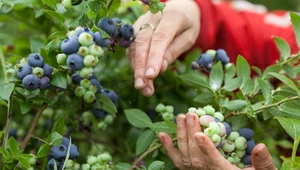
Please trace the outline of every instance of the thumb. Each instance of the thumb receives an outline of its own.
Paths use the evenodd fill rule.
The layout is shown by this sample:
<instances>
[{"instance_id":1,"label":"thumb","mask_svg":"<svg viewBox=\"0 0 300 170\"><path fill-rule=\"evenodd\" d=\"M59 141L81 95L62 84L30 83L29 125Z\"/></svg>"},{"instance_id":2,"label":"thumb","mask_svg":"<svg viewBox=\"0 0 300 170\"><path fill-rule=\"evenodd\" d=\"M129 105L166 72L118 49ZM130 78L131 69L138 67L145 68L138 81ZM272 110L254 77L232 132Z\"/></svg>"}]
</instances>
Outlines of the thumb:
<instances>
[{"instance_id":1,"label":"thumb","mask_svg":"<svg viewBox=\"0 0 300 170\"><path fill-rule=\"evenodd\" d=\"M255 169L256 170L267 170L265 169L272 170L277 170L277 169L274 164L271 156L267 148L264 144L260 143L261 144L256 145L252 152L252 153L251 157L253 166Z\"/></svg>"}]
</instances>

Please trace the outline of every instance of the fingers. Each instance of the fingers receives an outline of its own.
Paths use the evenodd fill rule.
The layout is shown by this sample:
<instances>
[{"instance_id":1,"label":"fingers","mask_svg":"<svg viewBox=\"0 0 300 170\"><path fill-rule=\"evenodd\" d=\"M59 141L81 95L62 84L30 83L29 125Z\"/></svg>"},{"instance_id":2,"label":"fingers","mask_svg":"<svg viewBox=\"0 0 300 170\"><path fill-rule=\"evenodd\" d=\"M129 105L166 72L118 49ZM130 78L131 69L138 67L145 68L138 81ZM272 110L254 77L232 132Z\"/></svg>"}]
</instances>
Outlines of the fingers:
<instances>
[{"instance_id":1,"label":"fingers","mask_svg":"<svg viewBox=\"0 0 300 170\"><path fill-rule=\"evenodd\" d=\"M154 91L154 89L153 80L150 80L146 79L145 82L147 85L143 90L142 88L142 92L144 96L148 96L148 97L153 95Z\"/></svg>"},{"instance_id":2,"label":"fingers","mask_svg":"<svg viewBox=\"0 0 300 170\"><path fill-rule=\"evenodd\" d=\"M175 148L171 139L166 133L162 132L158 134L159 139L165 150L167 155L171 159L175 166L179 169L183 169L183 167L181 155L179 151Z\"/></svg>"},{"instance_id":3,"label":"fingers","mask_svg":"<svg viewBox=\"0 0 300 170\"><path fill-rule=\"evenodd\" d=\"M186 115L182 114L180 114L177 118L176 120L177 124L177 132L178 148L182 156L182 161L184 165L186 165L185 169L186 168L190 168L191 167L187 167L191 165L189 151L188 137L187 133L186 122Z\"/></svg>"},{"instance_id":4,"label":"fingers","mask_svg":"<svg viewBox=\"0 0 300 170\"><path fill-rule=\"evenodd\" d=\"M253 167L257 170L267 170L265 169L271 170L275 170L277 169L274 164L271 156L268 150L264 144L258 144L253 150L251 155Z\"/></svg>"}]
</instances>

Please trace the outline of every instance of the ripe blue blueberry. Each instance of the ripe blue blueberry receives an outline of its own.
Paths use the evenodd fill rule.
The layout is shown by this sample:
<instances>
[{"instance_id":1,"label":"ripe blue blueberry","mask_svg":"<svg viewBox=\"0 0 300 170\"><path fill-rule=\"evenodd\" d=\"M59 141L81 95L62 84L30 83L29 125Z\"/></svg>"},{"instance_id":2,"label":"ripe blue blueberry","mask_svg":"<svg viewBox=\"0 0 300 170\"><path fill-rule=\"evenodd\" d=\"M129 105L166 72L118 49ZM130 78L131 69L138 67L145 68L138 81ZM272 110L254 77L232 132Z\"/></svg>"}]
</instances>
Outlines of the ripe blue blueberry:
<instances>
[{"instance_id":1,"label":"ripe blue blueberry","mask_svg":"<svg viewBox=\"0 0 300 170\"><path fill-rule=\"evenodd\" d=\"M252 139L254 135L254 131L252 129L248 128L243 128L239 130L239 131L240 136L242 136L246 138L247 140L251 140Z\"/></svg>"},{"instance_id":2,"label":"ripe blue blueberry","mask_svg":"<svg viewBox=\"0 0 300 170\"><path fill-rule=\"evenodd\" d=\"M225 64L229 63L230 60L225 50L221 49L219 49L216 51L215 58L216 62L221 61L222 63L222 65L227 65Z\"/></svg>"},{"instance_id":3,"label":"ripe blue blueberry","mask_svg":"<svg viewBox=\"0 0 300 170\"><path fill-rule=\"evenodd\" d=\"M101 32L95 32L94 39L95 43L99 46L102 47L106 47L112 44L113 42L114 41L109 38L102 38L102 36Z\"/></svg>"},{"instance_id":4,"label":"ripe blue blueberry","mask_svg":"<svg viewBox=\"0 0 300 170\"><path fill-rule=\"evenodd\" d=\"M91 29L90 29L87 27L82 27L77 29L76 30L75 34L78 38L80 35L80 34L84 32L90 34L94 39L94 34Z\"/></svg>"},{"instance_id":5,"label":"ripe blue blueberry","mask_svg":"<svg viewBox=\"0 0 300 170\"><path fill-rule=\"evenodd\" d=\"M44 76L40 78L39 88L40 90L44 90L48 88L50 84L50 79L48 77Z\"/></svg>"},{"instance_id":6,"label":"ripe blue blueberry","mask_svg":"<svg viewBox=\"0 0 300 170\"><path fill-rule=\"evenodd\" d=\"M134 34L134 30L131 24L125 23L127 24L123 24L120 28L120 35L126 39L130 39Z\"/></svg>"},{"instance_id":7,"label":"ripe blue blueberry","mask_svg":"<svg viewBox=\"0 0 300 170\"><path fill-rule=\"evenodd\" d=\"M68 147L70 143L70 139L66 137L63 137L62 141L62 145L66 146L67 147Z\"/></svg>"},{"instance_id":8,"label":"ripe blue blueberry","mask_svg":"<svg viewBox=\"0 0 300 170\"><path fill-rule=\"evenodd\" d=\"M242 158L242 163L246 165L252 165L251 159L251 155L248 154L246 155Z\"/></svg>"},{"instance_id":9,"label":"ripe blue blueberry","mask_svg":"<svg viewBox=\"0 0 300 170\"><path fill-rule=\"evenodd\" d=\"M39 88L40 81L38 77L37 76L33 74L28 74L30 75L25 76L22 81L22 83L24 87L25 88L29 90L34 90L38 88Z\"/></svg>"},{"instance_id":10,"label":"ripe blue blueberry","mask_svg":"<svg viewBox=\"0 0 300 170\"><path fill-rule=\"evenodd\" d=\"M150 0L142 0L143 3L147 5L150 3Z\"/></svg>"},{"instance_id":11,"label":"ripe blue blueberry","mask_svg":"<svg viewBox=\"0 0 300 170\"><path fill-rule=\"evenodd\" d=\"M119 42L119 45L122 47L126 48L130 46L131 42L129 39L121 38Z\"/></svg>"},{"instance_id":12,"label":"ripe blue blueberry","mask_svg":"<svg viewBox=\"0 0 300 170\"><path fill-rule=\"evenodd\" d=\"M38 53L33 53L29 55L28 58L28 64L32 67L43 67L44 63L44 60L42 56Z\"/></svg>"},{"instance_id":13,"label":"ripe blue blueberry","mask_svg":"<svg viewBox=\"0 0 300 170\"><path fill-rule=\"evenodd\" d=\"M79 84L81 80L83 80L82 76L81 78L80 75L77 73L73 73L71 77L73 83L75 84Z\"/></svg>"},{"instance_id":14,"label":"ripe blue blueberry","mask_svg":"<svg viewBox=\"0 0 300 170\"><path fill-rule=\"evenodd\" d=\"M46 77L51 78L53 70L54 69L47 64L44 64L43 68L44 70L44 76L48 76Z\"/></svg>"},{"instance_id":15,"label":"ripe blue blueberry","mask_svg":"<svg viewBox=\"0 0 300 170\"><path fill-rule=\"evenodd\" d=\"M212 57L208 54L205 53L201 55L196 62L201 65L207 68L208 68L209 64L212 63Z\"/></svg>"},{"instance_id":16,"label":"ripe blue blueberry","mask_svg":"<svg viewBox=\"0 0 300 170\"><path fill-rule=\"evenodd\" d=\"M115 31L117 28L117 27L113 20L109 18L102 18L98 23L98 25L97 26L107 33L107 34L112 35Z\"/></svg>"},{"instance_id":17,"label":"ripe blue blueberry","mask_svg":"<svg viewBox=\"0 0 300 170\"><path fill-rule=\"evenodd\" d=\"M82 69L84 65L83 64L83 60L82 56L78 55L80 54L75 53L70 55L69 55L67 59L67 65L72 71L76 71Z\"/></svg>"},{"instance_id":18,"label":"ripe blue blueberry","mask_svg":"<svg viewBox=\"0 0 300 170\"><path fill-rule=\"evenodd\" d=\"M54 170L55 169L54 166L55 166L54 161L56 161L57 168L59 170L63 169L62 168L62 162L57 161L56 160L52 158L52 159L49 160L47 164L47 170Z\"/></svg>"},{"instance_id":19,"label":"ripe blue blueberry","mask_svg":"<svg viewBox=\"0 0 300 170\"><path fill-rule=\"evenodd\" d=\"M250 155L251 155L252 151L256 145L255 141L252 139L250 140L248 140L247 143L246 153Z\"/></svg>"},{"instance_id":20,"label":"ripe blue blueberry","mask_svg":"<svg viewBox=\"0 0 300 170\"><path fill-rule=\"evenodd\" d=\"M122 20L119 18L113 18L112 20L117 24L122 24Z\"/></svg>"},{"instance_id":21,"label":"ripe blue blueberry","mask_svg":"<svg viewBox=\"0 0 300 170\"><path fill-rule=\"evenodd\" d=\"M32 67L27 64L25 64L21 65L18 69L18 74L17 72L18 78L22 79L26 76L32 73Z\"/></svg>"},{"instance_id":22,"label":"ripe blue blueberry","mask_svg":"<svg viewBox=\"0 0 300 170\"><path fill-rule=\"evenodd\" d=\"M95 86L97 87L97 93L100 93L102 88L102 87L98 80L96 79L90 79L90 83Z\"/></svg>"},{"instance_id":23,"label":"ripe blue blueberry","mask_svg":"<svg viewBox=\"0 0 300 170\"><path fill-rule=\"evenodd\" d=\"M72 144L70 148L70 157L68 157L72 160L73 160L79 157L79 153L78 149L76 145Z\"/></svg>"},{"instance_id":24,"label":"ripe blue blueberry","mask_svg":"<svg viewBox=\"0 0 300 170\"><path fill-rule=\"evenodd\" d=\"M63 53L68 54L77 53L78 49L80 48L80 44L78 40L78 37L76 36L69 36L71 37L67 37L61 44L61 49Z\"/></svg>"},{"instance_id":25,"label":"ripe blue blueberry","mask_svg":"<svg viewBox=\"0 0 300 170\"><path fill-rule=\"evenodd\" d=\"M224 124L226 131L226 136L229 136L231 132L231 128L229 124L225 122L221 122Z\"/></svg>"},{"instance_id":26,"label":"ripe blue blueberry","mask_svg":"<svg viewBox=\"0 0 300 170\"><path fill-rule=\"evenodd\" d=\"M104 110L95 108L91 110L93 111L92 112L95 117L100 119L104 119L109 113Z\"/></svg>"},{"instance_id":27,"label":"ripe blue blueberry","mask_svg":"<svg viewBox=\"0 0 300 170\"><path fill-rule=\"evenodd\" d=\"M111 99L111 100L115 105L116 107L118 104L118 95L114 92L116 91L106 89L102 89L101 92L101 93L105 95L109 98Z\"/></svg>"},{"instance_id":28,"label":"ripe blue blueberry","mask_svg":"<svg viewBox=\"0 0 300 170\"><path fill-rule=\"evenodd\" d=\"M67 149L69 149L64 145L59 145L61 146L56 146L52 147L52 151L51 149L52 155L55 160L62 161L65 159L67 153Z\"/></svg>"}]
</instances>

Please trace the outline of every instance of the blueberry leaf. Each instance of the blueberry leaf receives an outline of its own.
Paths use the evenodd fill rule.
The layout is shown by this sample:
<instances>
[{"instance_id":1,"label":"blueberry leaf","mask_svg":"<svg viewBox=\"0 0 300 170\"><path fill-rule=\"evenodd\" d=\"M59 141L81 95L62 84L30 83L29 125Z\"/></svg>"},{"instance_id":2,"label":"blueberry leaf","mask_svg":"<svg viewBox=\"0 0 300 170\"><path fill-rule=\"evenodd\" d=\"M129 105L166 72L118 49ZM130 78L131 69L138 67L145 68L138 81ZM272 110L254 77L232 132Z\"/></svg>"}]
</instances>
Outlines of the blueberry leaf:
<instances>
[{"instance_id":1,"label":"blueberry leaf","mask_svg":"<svg viewBox=\"0 0 300 170\"><path fill-rule=\"evenodd\" d=\"M259 86L261 90L265 100L266 101L268 100L271 94L271 90L269 84L265 81L261 79L258 79Z\"/></svg>"},{"instance_id":2,"label":"blueberry leaf","mask_svg":"<svg viewBox=\"0 0 300 170\"><path fill-rule=\"evenodd\" d=\"M61 144L63 136L56 132L52 132L54 133L50 133L52 134L48 136L47 140L50 144L51 145L57 146Z\"/></svg>"},{"instance_id":3,"label":"blueberry leaf","mask_svg":"<svg viewBox=\"0 0 300 170\"><path fill-rule=\"evenodd\" d=\"M177 132L177 125L173 122L169 120L166 120L165 122L166 124L174 134L175 133Z\"/></svg>"},{"instance_id":4,"label":"blueberry leaf","mask_svg":"<svg viewBox=\"0 0 300 170\"><path fill-rule=\"evenodd\" d=\"M238 110L242 109L247 106L247 102L243 100L233 100L223 105L223 107L224 107L230 110Z\"/></svg>"},{"instance_id":5,"label":"blueberry leaf","mask_svg":"<svg viewBox=\"0 0 300 170\"><path fill-rule=\"evenodd\" d=\"M56 0L42 0L42 1L54 10L56 10Z\"/></svg>"},{"instance_id":6,"label":"blueberry leaf","mask_svg":"<svg viewBox=\"0 0 300 170\"><path fill-rule=\"evenodd\" d=\"M8 141L8 146L10 150L10 152L14 155L16 155L18 153L19 147L19 146L16 140L12 137L10 137Z\"/></svg>"},{"instance_id":7,"label":"blueberry leaf","mask_svg":"<svg viewBox=\"0 0 300 170\"><path fill-rule=\"evenodd\" d=\"M121 3L121 0L113 0L110 7L109 8L107 14L109 16L113 15L117 10L119 7Z\"/></svg>"},{"instance_id":8,"label":"blueberry leaf","mask_svg":"<svg viewBox=\"0 0 300 170\"><path fill-rule=\"evenodd\" d=\"M50 145L49 145L45 143L46 144L41 145L37 153L37 158L40 158L48 156L47 155L50 151Z\"/></svg>"},{"instance_id":9,"label":"blueberry leaf","mask_svg":"<svg viewBox=\"0 0 300 170\"><path fill-rule=\"evenodd\" d=\"M145 131L139 136L138 140L137 138L136 149L136 156L137 156L146 150L156 138L156 135L154 131L149 129Z\"/></svg>"},{"instance_id":10,"label":"blueberry leaf","mask_svg":"<svg viewBox=\"0 0 300 170\"><path fill-rule=\"evenodd\" d=\"M131 124L136 127L140 128L144 128L148 127L153 124L152 123L151 119L149 118L147 114L142 111L138 109L128 109L124 110L126 117L130 124Z\"/></svg>"},{"instance_id":11,"label":"blueberry leaf","mask_svg":"<svg viewBox=\"0 0 300 170\"><path fill-rule=\"evenodd\" d=\"M204 91L204 90L200 93L202 94L200 94L193 99L195 102L207 104L207 103L211 103L214 99L215 96L214 95L212 92L207 90L208 91Z\"/></svg>"},{"instance_id":12,"label":"blueberry leaf","mask_svg":"<svg viewBox=\"0 0 300 170\"><path fill-rule=\"evenodd\" d=\"M297 14L293 12L290 12L290 16L293 26L296 38L298 45L299 47L300 45L300 15Z\"/></svg>"},{"instance_id":13,"label":"blueberry leaf","mask_svg":"<svg viewBox=\"0 0 300 170\"><path fill-rule=\"evenodd\" d=\"M64 72L60 71L58 72L53 75L52 76L51 80L51 84L56 87L61 87L59 88L66 89L67 87L67 74Z\"/></svg>"},{"instance_id":14,"label":"blueberry leaf","mask_svg":"<svg viewBox=\"0 0 300 170\"><path fill-rule=\"evenodd\" d=\"M0 88L0 97L7 101L8 101L10 96L12 93L14 89L15 85L14 83L8 83L10 84L1 85Z\"/></svg>"},{"instance_id":15,"label":"blueberry leaf","mask_svg":"<svg viewBox=\"0 0 300 170\"><path fill-rule=\"evenodd\" d=\"M283 162L281 167L280 170L289 170L294 169L292 170L300 169L300 156L296 157L295 156L295 161L292 161L290 156L290 158L283 158L283 156L281 157L283 160Z\"/></svg>"},{"instance_id":16,"label":"blueberry leaf","mask_svg":"<svg viewBox=\"0 0 300 170\"><path fill-rule=\"evenodd\" d=\"M165 162L159 161L155 161L153 162L149 165L148 170L163 170L165 165Z\"/></svg>"},{"instance_id":17,"label":"blueberry leaf","mask_svg":"<svg viewBox=\"0 0 300 170\"><path fill-rule=\"evenodd\" d=\"M65 118L62 116L58 119L57 119L52 130L52 133L56 132L60 134L63 134L64 130L64 122Z\"/></svg>"},{"instance_id":18,"label":"blueberry leaf","mask_svg":"<svg viewBox=\"0 0 300 170\"><path fill-rule=\"evenodd\" d=\"M9 156L9 152L1 147L0 148L0 152L4 157L8 157Z\"/></svg>"},{"instance_id":19,"label":"blueberry leaf","mask_svg":"<svg viewBox=\"0 0 300 170\"><path fill-rule=\"evenodd\" d=\"M30 103L29 105L28 101L22 101L20 104L20 109L22 114L26 114L30 109Z\"/></svg>"},{"instance_id":20,"label":"blueberry leaf","mask_svg":"<svg viewBox=\"0 0 300 170\"><path fill-rule=\"evenodd\" d=\"M221 86L223 82L224 76L222 64L221 62L217 62L219 63L215 64L211 71L209 75L209 82L210 86L214 91L218 90Z\"/></svg>"},{"instance_id":21,"label":"blueberry leaf","mask_svg":"<svg viewBox=\"0 0 300 170\"><path fill-rule=\"evenodd\" d=\"M130 169L131 165L127 163L120 163L116 164L116 168L115 166L116 170L126 170Z\"/></svg>"},{"instance_id":22,"label":"blueberry leaf","mask_svg":"<svg viewBox=\"0 0 300 170\"><path fill-rule=\"evenodd\" d=\"M237 67L236 65L237 69L237 76L241 78L242 78L243 82L244 85L245 83L248 79L250 76L250 67L247 61L243 57L239 55L237 59L237 65L236 63Z\"/></svg>"},{"instance_id":23,"label":"blueberry leaf","mask_svg":"<svg viewBox=\"0 0 300 170\"><path fill-rule=\"evenodd\" d=\"M158 133L160 132L164 132L169 134L176 133L176 130L169 128L169 126L165 123L167 122L157 122L152 124L148 127Z\"/></svg>"},{"instance_id":24,"label":"blueberry leaf","mask_svg":"<svg viewBox=\"0 0 300 170\"><path fill-rule=\"evenodd\" d=\"M201 87L208 88L210 89L210 87L206 80L202 79L204 78L197 74L184 74L186 75L181 75L177 76L184 82L182 83L198 88L203 88Z\"/></svg>"},{"instance_id":25,"label":"blueberry leaf","mask_svg":"<svg viewBox=\"0 0 300 170\"><path fill-rule=\"evenodd\" d=\"M289 56L290 56L291 50L289 44L283 39L279 37L276 37L275 35L274 39L280 52L281 59L282 61L286 61Z\"/></svg>"},{"instance_id":26,"label":"blueberry leaf","mask_svg":"<svg viewBox=\"0 0 300 170\"><path fill-rule=\"evenodd\" d=\"M59 21L63 24L64 22L64 18L60 13L50 10L43 10L44 12L51 16Z\"/></svg>"},{"instance_id":27,"label":"blueberry leaf","mask_svg":"<svg viewBox=\"0 0 300 170\"><path fill-rule=\"evenodd\" d=\"M279 122L281 125L290 136L295 140L299 138L300 132L300 120L291 118L277 117L276 118Z\"/></svg>"},{"instance_id":28,"label":"blueberry leaf","mask_svg":"<svg viewBox=\"0 0 300 170\"><path fill-rule=\"evenodd\" d=\"M227 91L230 92L235 90L240 87L242 83L242 79L240 78L235 78L230 81L226 82L223 88Z\"/></svg>"},{"instance_id":29,"label":"blueberry leaf","mask_svg":"<svg viewBox=\"0 0 300 170\"><path fill-rule=\"evenodd\" d=\"M94 105L95 108L102 109L112 114L116 114L117 113L117 109L114 103L106 96L102 94L98 94L96 98L96 103Z\"/></svg>"},{"instance_id":30,"label":"blueberry leaf","mask_svg":"<svg viewBox=\"0 0 300 170\"><path fill-rule=\"evenodd\" d=\"M278 79L282 82L284 83L291 88L297 92L298 96L300 96L300 92L299 90L293 81L287 77L283 75L279 75L281 74L271 72L271 73L268 74L270 75L277 78Z\"/></svg>"},{"instance_id":31,"label":"blueberry leaf","mask_svg":"<svg viewBox=\"0 0 300 170\"><path fill-rule=\"evenodd\" d=\"M27 158L29 157L25 155L27 154L19 154L21 155L16 155L16 159L19 161L17 162L23 166L23 167L30 168L30 166L29 159L31 158Z\"/></svg>"}]
</instances>

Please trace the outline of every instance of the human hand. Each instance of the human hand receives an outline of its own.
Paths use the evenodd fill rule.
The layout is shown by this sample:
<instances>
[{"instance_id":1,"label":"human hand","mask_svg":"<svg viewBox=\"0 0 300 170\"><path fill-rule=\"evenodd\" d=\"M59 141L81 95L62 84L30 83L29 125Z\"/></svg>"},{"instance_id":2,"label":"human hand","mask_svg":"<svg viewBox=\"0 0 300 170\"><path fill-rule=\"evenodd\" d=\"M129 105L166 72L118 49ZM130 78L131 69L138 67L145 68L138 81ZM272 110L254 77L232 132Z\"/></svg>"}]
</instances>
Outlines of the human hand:
<instances>
[{"instance_id":1,"label":"human hand","mask_svg":"<svg viewBox=\"0 0 300 170\"><path fill-rule=\"evenodd\" d=\"M168 156L173 162L176 167L181 170L189 169L202 170L216 169L217 170L240 170L234 165L233 165L225 159L217 149L214 144L208 136L202 132L198 117L195 113L187 113L186 115L182 114L177 117L177 133L178 149L174 147L171 138L167 134L162 132L158 135L161 142ZM276 170L271 156L264 144L258 144L253 150L251 155L252 163L252 167L246 168L243 170Z\"/></svg>"},{"instance_id":2,"label":"human hand","mask_svg":"<svg viewBox=\"0 0 300 170\"><path fill-rule=\"evenodd\" d=\"M167 2L163 14L159 12L160 13L153 14L149 12L139 18L133 26L136 31L136 38L127 51L127 56L134 71L135 87L136 89L141 90L142 94L146 96L151 96L154 92L153 80L160 72L164 72L169 64L170 64L179 57L179 55L191 48L198 36L200 28L200 11L196 3L192 0L173 0ZM140 30L143 26L148 23L155 27L152 29L145 28Z\"/></svg>"}]
</instances>

